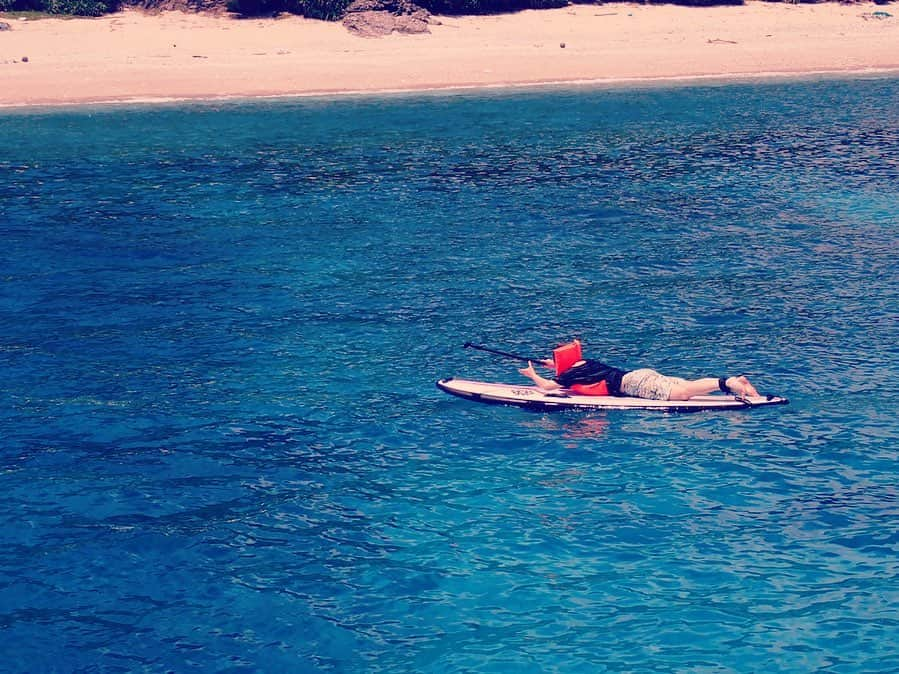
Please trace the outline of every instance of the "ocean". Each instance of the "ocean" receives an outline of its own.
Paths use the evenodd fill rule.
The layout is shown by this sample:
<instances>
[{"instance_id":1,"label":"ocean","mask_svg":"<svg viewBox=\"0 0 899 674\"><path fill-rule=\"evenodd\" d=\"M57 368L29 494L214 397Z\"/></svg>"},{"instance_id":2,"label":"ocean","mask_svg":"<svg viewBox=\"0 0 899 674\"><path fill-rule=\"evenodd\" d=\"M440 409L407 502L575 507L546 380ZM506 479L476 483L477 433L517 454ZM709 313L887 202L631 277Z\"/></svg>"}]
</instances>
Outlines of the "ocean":
<instances>
[{"instance_id":1,"label":"ocean","mask_svg":"<svg viewBox=\"0 0 899 674\"><path fill-rule=\"evenodd\" d=\"M14 672L894 672L899 670L899 440L895 391L899 377L899 78L874 77L609 88L570 87L341 98L12 110L0 114L0 551L0 670ZM629 411L540 413L474 403L444 395L433 384L445 376L524 383L516 362L461 347L467 341L540 357L577 336L588 355L625 368L650 367L687 378L747 373L760 391L790 397L790 406L733 412L674 414Z\"/></svg>"}]
</instances>

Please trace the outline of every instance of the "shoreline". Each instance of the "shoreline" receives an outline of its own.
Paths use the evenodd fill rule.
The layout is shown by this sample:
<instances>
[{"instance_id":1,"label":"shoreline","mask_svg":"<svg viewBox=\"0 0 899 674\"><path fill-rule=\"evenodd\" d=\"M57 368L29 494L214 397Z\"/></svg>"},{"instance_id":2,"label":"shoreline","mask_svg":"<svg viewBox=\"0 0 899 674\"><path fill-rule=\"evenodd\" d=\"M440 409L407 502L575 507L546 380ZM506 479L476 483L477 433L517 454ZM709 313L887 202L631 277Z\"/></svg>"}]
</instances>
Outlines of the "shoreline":
<instances>
[{"instance_id":1,"label":"shoreline","mask_svg":"<svg viewBox=\"0 0 899 674\"><path fill-rule=\"evenodd\" d=\"M159 106L195 103L208 104L247 103L257 101L285 101L309 99L328 99L430 95L500 92L518 92L557 89L568 91L579 89L640 89L706 85L713 86L740 84L815 81L827 80L878 79L899 78L899 68L884 69L796 71L680 76L665 76L641 78L608 78L589 80L564 80L540 82L507 82L492 84L463 84L427 87L405 88L327 90L263 94L231 94L211 96L175 96L100 98L87 100L16 103L0 102L0 113L41 109L48 109L96 107Z\"/></svg>"},{"instance_id":2,"label":"shoreline","mask_svg":"<svg viewBox=\"0 0 899 674\"><path fill-rule=\"evenodd\" d=\"M89 105L115 105L398 94L554 87L649 86L663 84L899 75L899 12L872 3L804 5L752 2L742 6L695 8L671 5L606 4L473 17L436 17L429 34L365 38L350 34L343 25L300 18L246 19L174 12L151 15L131 10L95 19L8 20L13 30L0 32L0 109Z\"/></svg>"}]
</instances>

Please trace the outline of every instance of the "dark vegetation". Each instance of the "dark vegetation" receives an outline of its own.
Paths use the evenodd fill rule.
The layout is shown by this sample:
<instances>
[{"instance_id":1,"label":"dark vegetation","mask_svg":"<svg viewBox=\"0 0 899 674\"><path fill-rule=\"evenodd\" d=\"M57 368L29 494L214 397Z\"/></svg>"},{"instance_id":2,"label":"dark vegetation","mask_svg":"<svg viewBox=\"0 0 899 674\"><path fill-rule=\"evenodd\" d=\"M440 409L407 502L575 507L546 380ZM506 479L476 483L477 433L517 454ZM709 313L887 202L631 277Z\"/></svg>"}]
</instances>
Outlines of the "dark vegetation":
<instances>
[{"instance_id":1,"label":"dark vegetation","mask_svg":"<svg viewBox=\"0 0 899 674\"><path fill-rule=\"evenodd\" d=\"M99 16L111 12L117 11L121 5L120 0L0 0L0 12L34 11L52 14L87 16Z\"/></svg>"},{"instance_id":2,"label":"dark vegetation","mask_svg":"<svg viewBox=\"0 0 899 674\"><path fill-rule=\"evenodd\" d=\"M227 10L245 16L264 16L285 13L295 14L311 18L327 20L336 20L341 18L352 0L227 0Z\"/></svg>"},{"instance_id":3,"label":"dark vegetation","mask_svg":"<svg viewBox=\"0 0 899 674\"><path fill-rule=\"evenodd\" d=\"M296 14L311 18L334 20L342 18L352 0L174 0L73 0L0 0L0 12L26 11L85 16L97 16L118 10L125 6L134 6L152 10L157 8L195 10L224 9L243 16L268 16L284 13ZM432 13L448 15L501 13L527 9L555 8L570 5L570 0L416 0L415 4ZM677 4L691 6L734 5L744 4L742 0L647 0L648 4ZM593 3L589 0L572 0L586 4L602 4L599 2ZM799 0L813 2L817 0Z\"/></svg>"}]
</instances>

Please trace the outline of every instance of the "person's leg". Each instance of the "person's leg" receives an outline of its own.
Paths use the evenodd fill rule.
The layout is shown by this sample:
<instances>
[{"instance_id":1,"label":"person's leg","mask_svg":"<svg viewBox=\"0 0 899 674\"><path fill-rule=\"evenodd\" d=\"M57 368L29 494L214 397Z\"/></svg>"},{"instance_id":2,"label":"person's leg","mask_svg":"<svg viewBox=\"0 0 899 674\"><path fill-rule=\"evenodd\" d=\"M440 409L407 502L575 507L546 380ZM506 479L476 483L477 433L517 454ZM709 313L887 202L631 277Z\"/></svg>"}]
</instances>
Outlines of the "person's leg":
<instances>
[{"instance_id":1,"label":"person's leg","mask_svg":"<svg viewBox=\"0 0 899 674\"><path fill-rule=\"evenodd\" d=\"M714 378L703 378L695 380L683 382L673 385L669 392L668 400L681 401L687 400L695 396L707 394L719 390L718 379Z\"/></svg>"},{"instance_id":2,"label":"person's leg","mask_svg":"<svg viewBox=\"0 0 899 674\"><path fill-rule=\"evenodd\" d=\"M683 381L663 375L652 369L643 368L625 373L621 381L620 392L627 396L655 400L668 400L670 391L675 384Z\"/></svg>"},{"instance_id":3,"label":"person's leg","mask_svg":"<svg viewBox=\"0 0 899 674\"><path fill-rule=\"evenodd\" d=\"M669 392L668 400L683 401L695 396L711 393L719 390L718 380L714 378L703 378L690 381L682 380L672 386ZM731 376L725 381L729 390L736 395L757 396L758 392L745 376Z\"/></svg>"},{"instance_id":4,"label":"person's leg","mask_svg":"<svg viewBox=\"0 0 899 674\"><path fill-rule=\"evenodd\" d=\"M682 401L698 395L708 394L719 390L718 379L714 378L704 378L690 381L675 377L670 377L650 369L641 369L627 372L621 380L621 391L624 395L648 399ZM746 377L741 375L727 378L726 384L731 392L738 395L755 396L759 394Z\"/></svg>"}]
</instances>

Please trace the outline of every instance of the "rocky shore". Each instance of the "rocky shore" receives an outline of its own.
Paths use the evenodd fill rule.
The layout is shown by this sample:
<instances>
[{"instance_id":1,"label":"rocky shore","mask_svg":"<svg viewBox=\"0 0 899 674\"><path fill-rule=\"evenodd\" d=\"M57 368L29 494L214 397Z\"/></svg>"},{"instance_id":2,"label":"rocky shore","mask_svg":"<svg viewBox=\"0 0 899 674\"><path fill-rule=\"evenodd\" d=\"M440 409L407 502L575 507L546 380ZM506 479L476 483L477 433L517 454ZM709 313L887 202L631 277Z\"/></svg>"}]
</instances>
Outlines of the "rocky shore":
<instances>
[{"instance_id":1,"label":"rocky shore","mask_svg":"<svg viewBox=\"0 0 899 674\"><path fill-rule=\"evenodd\" d=\"M428 33L430 24L436 21L427 10L407 0L355 0L349 6L342 21L344 26L352 33L364 37L379 37L393 33L410 34Z\"/></svg>"}]
</instances>

